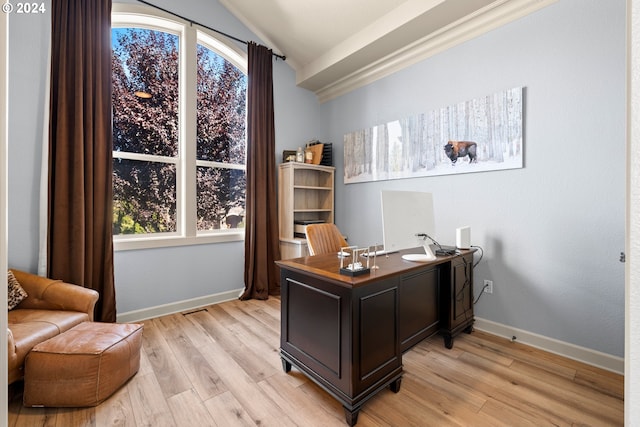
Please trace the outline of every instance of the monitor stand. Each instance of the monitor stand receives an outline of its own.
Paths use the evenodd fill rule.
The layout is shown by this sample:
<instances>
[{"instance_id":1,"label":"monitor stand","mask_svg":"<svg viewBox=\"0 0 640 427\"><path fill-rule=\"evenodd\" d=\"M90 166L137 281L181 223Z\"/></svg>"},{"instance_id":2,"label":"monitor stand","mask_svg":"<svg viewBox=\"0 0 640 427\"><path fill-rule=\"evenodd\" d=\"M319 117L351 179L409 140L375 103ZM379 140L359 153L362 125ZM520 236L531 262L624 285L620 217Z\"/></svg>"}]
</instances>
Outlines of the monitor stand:
<instances>
[{"instance_id":1,"label":"monitor stand","mask_svg":"<svg viewBox=\"0 0 640 427\"><path fill-rule=\"evenodd\" d=\"M402 259L410 261L419 262L427 262L436 260L436 256L428 244L424 244L423 247L425 251L425 254L408 254L402 255Z\"/></svg>"}]
</instances>

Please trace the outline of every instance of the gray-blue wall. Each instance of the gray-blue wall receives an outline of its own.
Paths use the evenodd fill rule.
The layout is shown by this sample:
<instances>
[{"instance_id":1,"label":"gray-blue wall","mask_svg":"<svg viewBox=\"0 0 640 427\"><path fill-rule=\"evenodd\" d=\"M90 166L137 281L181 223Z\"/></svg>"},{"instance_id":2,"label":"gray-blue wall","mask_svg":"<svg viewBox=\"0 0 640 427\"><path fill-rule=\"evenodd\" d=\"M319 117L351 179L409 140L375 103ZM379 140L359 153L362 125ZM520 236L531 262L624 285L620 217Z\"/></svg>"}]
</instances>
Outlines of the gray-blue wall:
<instances>
[{"instance_id":1,"label":"gray-blue wall","mask_svg":"<svg viewBox=\"0 0 640 427\"><path fill-rule=\"evenodd\" d=\"M473 244L484 247L485 257L476 270L476 294L483 279L494 280L494 294L482 296L475 309L479 317L616 356L624 355L624 268L617 258L624 247L625 156L625 0L562 0L551 6L335 100L319 106L313 94L295 87L295 75L283 61L274 61L277 152L294 148L312 138L333 142L337 171L336 194L336 221L353 243L366 244L382 241L379 189L408 189L430 191L434 194L438 240L453 244L456 226L471 225ZM345 133L516 86L525 86L525 168L517 170L344 185L342 178L342 140ZM10 16L9 207L9 266L36 272L38 244L38 210L46 64L50 16ZM243 243L117 252L115 262L118 312L126 312L242 288ZM256 38L217 2L204 0L156 1L160 5L240 37Z\"/></svg>"},{"instance_id":2,"label":"gray-blue wall","mask_svg":"<svg viewBox=\"0 0 640 427\"><path fill-rule=\"evenodd\" d=\"M625 212L625 0L561 0L551 6L328 103L331 138L340 145L345 133L519 86L525 86L525 165L523 169L344 185L342 176L337 177L336 222L353 244L364 245L382 241L379 191L384 188L429 191L434 194L437 241L455 245L455 228L470 224L473 244L483 246L486 255L475 272L476 296L484 279L494 280L494 294L481 296L475 313L484 319L617 356L624 354L624 267L618 256L624 250ZM343 155L338 155L338 170L342 170Z\"/></svg>"},{"instance_id":3,"label":"gray-blue wall","mask_svg":"<svg viewBox=\"0 0 640 427\"><path fill-rule=\"evenodd\" d=\"M9 78L8 147L8 267L37 272L38 252L38 205L43 137L43 114L45 106L45 71L48 65L47 56L51 28L50 23L50 14L34 15L12 13L9 17ZM50 11L50 1L46 1L46 8Z\"/></svg>"}]
</instances>

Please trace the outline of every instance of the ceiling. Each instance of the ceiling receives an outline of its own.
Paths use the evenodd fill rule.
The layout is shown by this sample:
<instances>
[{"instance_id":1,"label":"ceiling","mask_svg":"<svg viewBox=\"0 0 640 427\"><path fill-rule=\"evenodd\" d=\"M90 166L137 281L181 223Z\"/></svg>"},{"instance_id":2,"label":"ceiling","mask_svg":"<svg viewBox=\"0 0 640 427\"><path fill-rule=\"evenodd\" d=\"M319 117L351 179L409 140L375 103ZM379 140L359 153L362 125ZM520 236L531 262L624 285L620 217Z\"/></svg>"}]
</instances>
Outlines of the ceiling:
<instances>
[{"instance_id":1,"label":"ceiling","mask_svg":"<svg viewBox=\"0 0 640 427\"><path fill-rule=\"evenodd\" d=\"M285 55L287 63L295 70L297 84L316 93L322 102L369 83L432 55L541 8L558 0L219 0L222 4L276 53Z\"/></svg>"}]
</instances>

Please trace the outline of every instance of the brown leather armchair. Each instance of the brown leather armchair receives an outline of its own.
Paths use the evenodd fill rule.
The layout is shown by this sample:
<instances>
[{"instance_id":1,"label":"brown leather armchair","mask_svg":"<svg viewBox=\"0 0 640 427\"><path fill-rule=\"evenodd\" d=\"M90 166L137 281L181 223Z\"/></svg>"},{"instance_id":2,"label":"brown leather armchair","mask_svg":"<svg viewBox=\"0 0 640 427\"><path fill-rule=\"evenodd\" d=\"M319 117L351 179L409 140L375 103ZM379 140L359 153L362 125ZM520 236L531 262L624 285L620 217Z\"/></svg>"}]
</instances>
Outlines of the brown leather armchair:
<instances>
[{"instance_id":1,"label":"brown leather armchair","mask_svg":"<svg viewBox=\"0 0 640 427\"><path fill-rule=\"evenodd\" d=\"M8 384L24 378L24 361L26 356L35 345L59 334L80 323L93 320L94 308L99 296L96 291L71 284L12 269L14 275L29 296L8 313Z\"/></svg>"}]
</instances>

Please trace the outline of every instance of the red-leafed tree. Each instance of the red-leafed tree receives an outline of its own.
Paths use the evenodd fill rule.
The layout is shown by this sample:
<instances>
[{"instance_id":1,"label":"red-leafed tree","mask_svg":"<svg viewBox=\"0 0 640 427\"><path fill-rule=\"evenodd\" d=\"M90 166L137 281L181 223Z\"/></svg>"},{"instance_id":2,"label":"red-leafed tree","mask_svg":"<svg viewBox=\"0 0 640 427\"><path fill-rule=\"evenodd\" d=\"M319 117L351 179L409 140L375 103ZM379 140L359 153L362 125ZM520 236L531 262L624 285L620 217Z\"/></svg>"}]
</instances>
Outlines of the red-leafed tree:
<instances>
[{"instance_id":1,"label":"red-leafed tree","mask_svg":"<svg viewBox=\"0 0 640 427\"><path fill-rule=\"evenodd\" d=\"M114 151L159 156L147 160L119 158L118 153L114 156L114 234L145 233L176 231L177 195L177 172L175 159L179 156L179 64L178 37L166 32L126 28L113 30L113 123ZM198 229L216 229L221 227L230 210L244 207L245 178L243 169L226 169L227 163L244 164L245 140L245 109L246 77L230 63L206 48L199 46L197 69L197 159L219 163L202 165L197 167Z\"/></svg>"},{"instance_id":2,"label":"red-leafed tree","mask_svg":"<svg viewBox=\"0 0 640 427\"><path fill-rule=\"evenodd\" d=\"M206 47L199 45L197 51L198 62L197 95L197 160L239 165L245 164L246 80L244 74L228 61L213 53ZM246 176L243 170L200 166L197 170L197 188L198 196L197 213L199 230L217 229L230 212L242 212L245 201Z\"/></svg>"}]
</instances>

